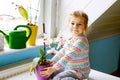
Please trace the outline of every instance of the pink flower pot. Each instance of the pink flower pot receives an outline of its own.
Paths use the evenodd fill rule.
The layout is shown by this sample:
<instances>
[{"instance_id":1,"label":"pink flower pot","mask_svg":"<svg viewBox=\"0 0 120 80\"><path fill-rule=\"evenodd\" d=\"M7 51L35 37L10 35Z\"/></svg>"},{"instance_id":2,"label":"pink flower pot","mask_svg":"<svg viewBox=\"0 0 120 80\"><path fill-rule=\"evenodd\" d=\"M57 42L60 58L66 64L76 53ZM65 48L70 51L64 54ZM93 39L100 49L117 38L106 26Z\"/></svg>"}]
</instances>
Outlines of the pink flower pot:
<instances>
[{"instance_id":1,"label":"pink flower pot","mask_svg":"<svg viewBox=\"0 0 120 80\"><path fill-rule=\"evenodd\" d=\"M48 80L50 79L46 77L41 75L40 73L43 69L43 68L51 66L49 65L38 65L35 69L35 73L38 80Z\"/></svg>"}]
</instances>

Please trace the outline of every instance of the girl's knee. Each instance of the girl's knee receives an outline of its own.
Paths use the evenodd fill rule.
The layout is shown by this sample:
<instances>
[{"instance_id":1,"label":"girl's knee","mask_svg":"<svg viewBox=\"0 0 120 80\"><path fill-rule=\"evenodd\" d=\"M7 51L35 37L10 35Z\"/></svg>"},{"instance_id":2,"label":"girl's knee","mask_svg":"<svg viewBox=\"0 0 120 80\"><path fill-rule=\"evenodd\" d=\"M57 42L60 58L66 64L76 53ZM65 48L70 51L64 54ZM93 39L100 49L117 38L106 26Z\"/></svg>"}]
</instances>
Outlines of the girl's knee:
<instances>
[{"instance_id":1,"label":"girl's knee","mask_svg":"<svg viewBox=\"0 0 120 80\"><path fill-rule=\"evenodd\" d=\"M70 72L65 72L67 71L63 72L62 72L58 74L55 76L54 76L53 80L79 80L77 77L77 76Z\"/></svg>"}]
</instances>

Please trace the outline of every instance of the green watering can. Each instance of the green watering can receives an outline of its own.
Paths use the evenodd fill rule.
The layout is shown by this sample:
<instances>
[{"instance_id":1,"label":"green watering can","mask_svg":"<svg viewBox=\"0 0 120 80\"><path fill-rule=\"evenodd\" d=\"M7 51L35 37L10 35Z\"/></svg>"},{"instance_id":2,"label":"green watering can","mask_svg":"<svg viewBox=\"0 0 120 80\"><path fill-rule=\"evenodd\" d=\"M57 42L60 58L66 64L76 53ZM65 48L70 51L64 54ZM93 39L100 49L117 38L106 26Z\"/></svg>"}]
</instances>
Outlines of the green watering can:
<instances>
[{"instance_id":1,"label":"green watering can","mask_svg":"<svg viewBox=\"0 0 120 80\"><path fill-rule=\"evenodd\" d=\"M10 48L15 49L27 48L26 47L26 43L27 41L30 37L32 32L31 28L27 25L19 25L15 27L14 30L9 33L9 35L5 34L4 32L0 30L0 34L1 32L4 36ZM28 29L29 31L29 33L27 37L26 35L26 30L16 30L21 27L22 27L23 27Z\"/></svg>"}]
</instances>

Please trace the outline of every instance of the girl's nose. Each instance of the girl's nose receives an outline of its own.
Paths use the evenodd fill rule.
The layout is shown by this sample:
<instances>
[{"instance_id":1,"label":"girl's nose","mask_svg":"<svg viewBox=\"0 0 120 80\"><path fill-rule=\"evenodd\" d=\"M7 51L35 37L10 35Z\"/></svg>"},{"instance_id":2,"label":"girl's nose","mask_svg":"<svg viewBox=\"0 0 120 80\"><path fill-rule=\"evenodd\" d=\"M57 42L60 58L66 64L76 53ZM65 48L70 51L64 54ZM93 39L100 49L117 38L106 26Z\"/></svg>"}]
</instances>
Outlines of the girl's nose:
<instances>
[{"instance_id":1,"label":"girl's nose","mask_svg":"<svg viewBox=\"0 0 120 80\"><path fill-rule=\"evenodd\" d=\"M73 27L76 28L77 28L77 27L76 23Z\"/></svg>"}]
</instances>

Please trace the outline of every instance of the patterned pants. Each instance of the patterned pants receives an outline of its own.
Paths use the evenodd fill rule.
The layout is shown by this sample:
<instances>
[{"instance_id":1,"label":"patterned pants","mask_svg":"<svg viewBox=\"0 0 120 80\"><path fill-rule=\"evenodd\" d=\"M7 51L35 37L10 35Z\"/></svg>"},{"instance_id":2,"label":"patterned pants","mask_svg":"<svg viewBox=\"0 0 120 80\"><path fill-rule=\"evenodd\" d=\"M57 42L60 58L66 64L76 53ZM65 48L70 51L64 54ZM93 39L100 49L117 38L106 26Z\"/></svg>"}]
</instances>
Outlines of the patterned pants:
<instances>
[{"instance_id":1,"label":"patterned pants","mask_svg":"<svg viewBox=\"0 0 120 80\"><path fill-rule=\"evenodd\" d=\"M65 70L66 71L60 70L52 74L50 78L52 78L49 80L79 80L75 74L73 72Z\"/></svg>"}]
</instances>

